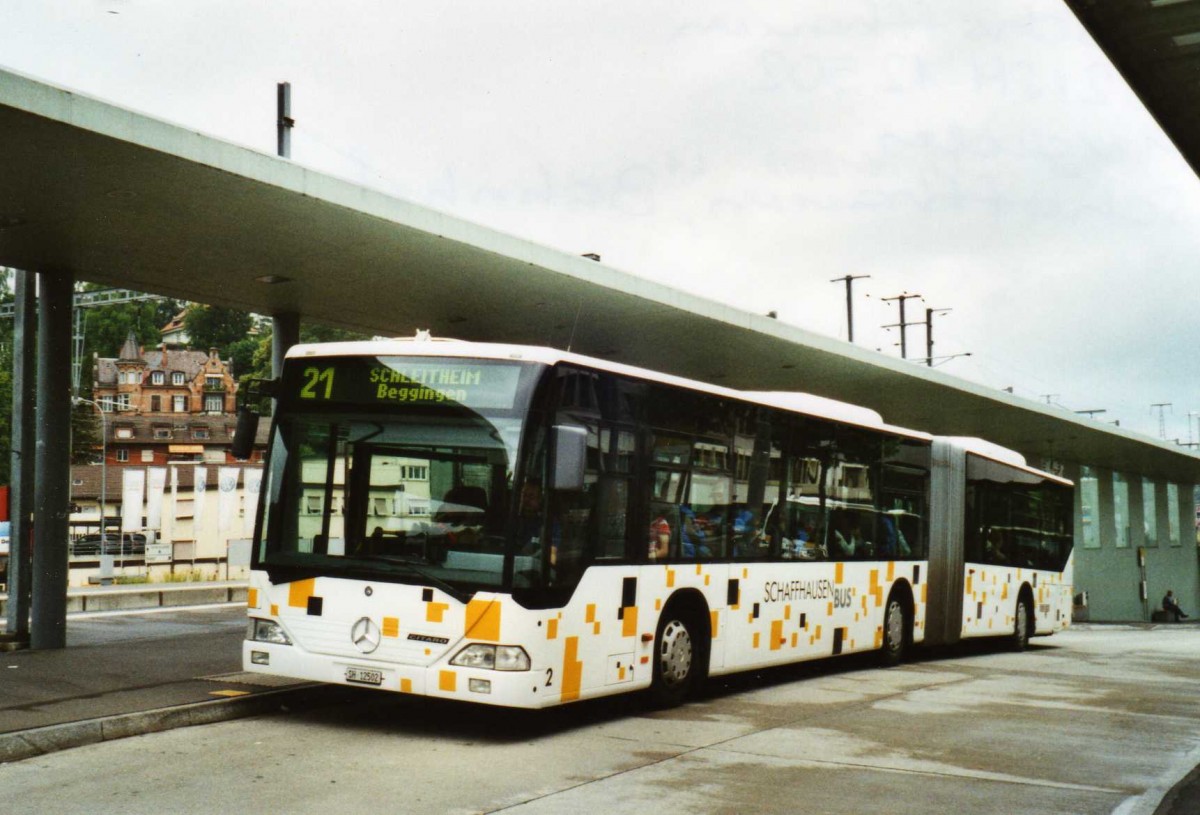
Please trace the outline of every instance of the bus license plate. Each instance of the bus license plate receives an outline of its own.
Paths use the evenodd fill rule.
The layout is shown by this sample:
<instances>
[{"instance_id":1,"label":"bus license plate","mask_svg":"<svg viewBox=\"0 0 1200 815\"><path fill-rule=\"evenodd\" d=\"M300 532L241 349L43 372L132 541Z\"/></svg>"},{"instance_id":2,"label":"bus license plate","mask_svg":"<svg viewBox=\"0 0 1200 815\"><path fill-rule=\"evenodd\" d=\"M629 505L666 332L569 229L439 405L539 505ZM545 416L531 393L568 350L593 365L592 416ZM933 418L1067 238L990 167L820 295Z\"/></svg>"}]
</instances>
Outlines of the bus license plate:
<instances>
[{"instance_id":1,"label":"bus license plate","mask_svg":"<svg viewBox=\"0 0 1200 815\"><path fill-rule=\"evenodd\" d=\"M345 675L346 681L352 683L364 684L378 686L382 684L383 676L381 670L352 667L347 667Z\"/></svg>"}]
</instances>

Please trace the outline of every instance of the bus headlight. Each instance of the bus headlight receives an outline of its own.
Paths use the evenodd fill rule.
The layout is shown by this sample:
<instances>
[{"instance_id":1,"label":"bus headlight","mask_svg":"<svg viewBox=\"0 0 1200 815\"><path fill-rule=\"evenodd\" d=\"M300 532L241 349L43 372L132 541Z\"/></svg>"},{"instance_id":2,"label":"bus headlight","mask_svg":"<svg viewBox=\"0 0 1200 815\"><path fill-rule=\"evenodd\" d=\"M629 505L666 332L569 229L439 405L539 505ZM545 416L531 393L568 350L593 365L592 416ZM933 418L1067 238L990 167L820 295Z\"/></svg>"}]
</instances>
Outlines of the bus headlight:
<instances>
[{"instance_id":1,"label":"bus headlight","mask_svg":"<svg viewBox=\"0 0 1200 815\"><path fill-rule=\"evenodd\" d=\"M460 667L477 668L502 671L529 671L531 666L530 658L521 646L495 645L476 643L467 646L455 655L449 664Z\"/></svg>"},{"instance_id":2,"label":"bus headlight","mask_svg":"<svg viewBox=\"0 0 1200 815\"><path fill-rule=\"evenodd\" d=\"M293 643L280 625L274 621L257 618L249 618L247 626L246 639L252 641L259 641L283 645L290 645Z\"/></svg>"}]
</instances>

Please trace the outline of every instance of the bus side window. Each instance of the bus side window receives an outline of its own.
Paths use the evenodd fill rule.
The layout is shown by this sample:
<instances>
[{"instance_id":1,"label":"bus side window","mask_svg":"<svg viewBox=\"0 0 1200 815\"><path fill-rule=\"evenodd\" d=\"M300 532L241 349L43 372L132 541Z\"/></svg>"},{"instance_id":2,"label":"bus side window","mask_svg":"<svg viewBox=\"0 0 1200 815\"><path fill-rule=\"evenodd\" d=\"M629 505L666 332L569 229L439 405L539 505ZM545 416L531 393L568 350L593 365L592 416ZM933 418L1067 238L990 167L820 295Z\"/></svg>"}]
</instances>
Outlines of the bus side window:
<instances>
[{"instance_id":1,"label":"bus side window","mask_svg":"<svg viewBox=\"0 0 1200 815\"><path fill-rule=\"evenodd\" d=\"M601 426L598 437L599 444L596 458L598 466L595 502L596 511L595 534L597 538L595 550L597 559L621 559L627 556L629 492L636 446L636 435L630 430Z\"/></svg>"},{"instance_id":2,"label":"bus side window","mask_svg":"<svg viewBox=\"0 0 1200 815\"><path fill-rule=\"evenodd\" d=\"M729 550L730 507L734 484L730 472L733 462L728 444L714 441L698 441L693 445L692 468L688 484L687 504L681 508L682 532L682 553L685 558L712 559L725 557Z\"/></svg>"},{"instance_id":3,"label":"bus side window","mask_svg":"<svg viewBox=\"0 0 1200 815\"><path fill-rule=\"evenodd\" d=\"M551 490L546 521L546 534L549 544L550 583L558 585L568 585L576 582L588 564L590 529L597 490L595 476L586 474L584 489L578 492Z\"/></svg>"},{"instance_id":4,"label":"bus side window","mask_svg":"<svg viewBox=\"0 0 1200 815\"><path fill-rule=\"evenodd\" d=\"M681 519L680 507L685 480L683 471L656 468L650 471L649 528L646 535L647 555L653 560L678 557L680 553Z\"/></svg>"}]
</instances>

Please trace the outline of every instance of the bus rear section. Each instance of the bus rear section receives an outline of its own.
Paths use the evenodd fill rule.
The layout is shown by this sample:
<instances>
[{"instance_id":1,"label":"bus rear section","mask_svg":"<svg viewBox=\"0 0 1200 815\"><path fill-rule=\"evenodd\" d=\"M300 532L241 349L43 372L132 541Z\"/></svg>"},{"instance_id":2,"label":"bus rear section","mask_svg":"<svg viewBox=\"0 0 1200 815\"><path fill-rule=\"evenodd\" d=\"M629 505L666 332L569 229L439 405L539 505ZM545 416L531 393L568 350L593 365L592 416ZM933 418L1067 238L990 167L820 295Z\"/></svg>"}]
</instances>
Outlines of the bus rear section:
<instances>
[{"instance_id":1,"label":"bus rear section","mask_svg":"<svg viewBox=\"0 0 1200 815\"><path fill-rule=\"evenodd\" d=\"M1015 647L1022 650L1031 636L1054 634L1070 626L1073 591L1073 491L1071 482L1027 466L1019 455L977 439L935 439L932 495L935 533L931 546L931 591L938 599L931 611L929 643L953 643L963 637L1008 637Z\"/></svg>"}]
</instances>

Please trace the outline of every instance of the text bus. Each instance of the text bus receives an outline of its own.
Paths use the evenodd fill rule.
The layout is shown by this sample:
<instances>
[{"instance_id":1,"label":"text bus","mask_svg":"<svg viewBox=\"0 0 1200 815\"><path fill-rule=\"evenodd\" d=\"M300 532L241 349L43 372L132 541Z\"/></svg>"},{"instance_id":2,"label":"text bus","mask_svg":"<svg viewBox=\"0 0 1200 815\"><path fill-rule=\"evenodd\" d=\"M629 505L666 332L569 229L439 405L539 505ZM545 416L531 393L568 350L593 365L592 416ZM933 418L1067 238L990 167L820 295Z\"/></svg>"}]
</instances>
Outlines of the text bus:
<instances>
[{"instance_id":1,"label":"text bus","mask_svg":"<svg viewBox=\"0 0 1200 815\"><path fill-rule=\"evenodd\" d=\"M1026 466L1019 455L979 440L940 438L887 425L872 411L806 395L740 392L549 349L417 339L294 347L273 390L276 406L256 533L244 658L246 670L417 694L531 708L649 687L662 702L680 701L705 676L870 650L895 663L913 643L951 643L965 636L1004 635L1022 649L1031 634L1050 634L1070 625L1073 491L1070 482Z\"/></svg>"}]
</instances>

